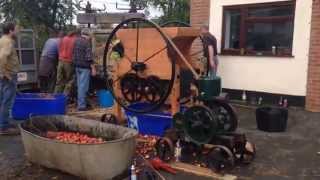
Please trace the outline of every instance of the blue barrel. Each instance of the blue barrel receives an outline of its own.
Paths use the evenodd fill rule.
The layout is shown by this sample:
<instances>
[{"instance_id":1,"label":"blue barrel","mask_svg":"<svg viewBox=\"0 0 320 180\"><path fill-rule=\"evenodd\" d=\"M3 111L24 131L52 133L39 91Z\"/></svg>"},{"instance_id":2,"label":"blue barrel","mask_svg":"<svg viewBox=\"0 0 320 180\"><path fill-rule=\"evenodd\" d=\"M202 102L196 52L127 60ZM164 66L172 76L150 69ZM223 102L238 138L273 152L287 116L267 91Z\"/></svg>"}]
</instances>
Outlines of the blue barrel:
<instances>
[{"instance_id":1,"label":"blue barrel","mask_svg":"<svg viewBox=\"0 0 320 180\"><path fill-rule=\"evenodd\" d=\"M98 96L99 106L103 108L109 108L113 106L114 104L114 100L112 94L111 95L110 91L103 89L101 90L99 90L97 94Z\"/></svg>"}]
</instances>

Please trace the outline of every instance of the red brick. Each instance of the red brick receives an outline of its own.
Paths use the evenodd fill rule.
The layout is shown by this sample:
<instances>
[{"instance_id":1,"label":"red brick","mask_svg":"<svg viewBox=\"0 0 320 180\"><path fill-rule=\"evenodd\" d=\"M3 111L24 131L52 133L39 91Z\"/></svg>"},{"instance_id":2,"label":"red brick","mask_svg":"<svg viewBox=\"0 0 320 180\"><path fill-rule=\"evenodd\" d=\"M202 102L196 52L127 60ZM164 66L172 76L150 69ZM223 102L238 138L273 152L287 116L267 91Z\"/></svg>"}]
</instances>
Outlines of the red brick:
<instances>
[{"instance_id":1,"label":"red brick","mask_svg":"<svg viewBox=\"0 0 320 180\"><path fill-rule=\"evenodd\" d=\"M210 13L210 0L190 0L191 4L190 17L190 22L192 27L201 27L203 24L208 23L209 23ZM192 51L191 53L201 50L202 46L200 43L201 42L197 42L193 44Z\"/></svg>"},{"instance_id":2,"label":"red brick","mask_svg":"<svg viewBox=\"0 0 320 180\"><path fill-rule=\"evenodd\" d=\"M311 32L311 36L309 61L308 76L307 92L306 101L306 109L310 111L316 112L320 112L320 0L314 0L313 2L312 11Z\"/></svg>"}]
</instances>

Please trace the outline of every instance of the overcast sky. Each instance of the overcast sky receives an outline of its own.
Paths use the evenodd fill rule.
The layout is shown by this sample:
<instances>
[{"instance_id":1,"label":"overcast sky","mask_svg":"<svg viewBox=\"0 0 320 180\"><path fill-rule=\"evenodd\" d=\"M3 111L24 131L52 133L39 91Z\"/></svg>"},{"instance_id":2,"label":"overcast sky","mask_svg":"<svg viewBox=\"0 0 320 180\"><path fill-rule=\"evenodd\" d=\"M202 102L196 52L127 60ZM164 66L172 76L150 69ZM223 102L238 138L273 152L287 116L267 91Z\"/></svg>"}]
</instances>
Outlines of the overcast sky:
<instances>
[{"instance_id":1,"label":"overcast sky","mask_svg":"<svg viewBox=\"0 0 320 180\"><path fill-rule=\"evenodd\" d=\"M116 3L118 2L119 5L125 5L120 7L123 7L128 8L128 6L125 6L129 3L122 0L90 0L90 1L92 4L93 8L103 8L103 4L105 4L107 7L107 12L121 12L121 11L116 9ZM158 10L151 7L149 7L148 10L149 10L151 14L150 16L154 17L159 16L162 14L161 11ZM83 6L85 5L87 1L85 0L83 1Z\"/></svg>"}]
</instances>

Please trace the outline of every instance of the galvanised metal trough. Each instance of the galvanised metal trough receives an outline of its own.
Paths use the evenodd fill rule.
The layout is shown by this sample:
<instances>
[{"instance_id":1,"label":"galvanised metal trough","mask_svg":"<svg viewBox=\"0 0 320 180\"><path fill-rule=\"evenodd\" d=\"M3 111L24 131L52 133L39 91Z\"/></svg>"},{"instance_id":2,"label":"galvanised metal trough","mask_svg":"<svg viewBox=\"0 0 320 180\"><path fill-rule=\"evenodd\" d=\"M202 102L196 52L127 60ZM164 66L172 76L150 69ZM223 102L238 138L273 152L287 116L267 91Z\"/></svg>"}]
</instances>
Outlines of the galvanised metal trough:
<instances>
[{"instance_id":1,"label":"galvanised metal trough","mask_svg":"<svg viewBox=\"0 0 320 180\"><path fill-rule=\"evenodd\" d=\"M57 169L85 179L94 180L110 179L126 171L131 164L135 152L136 142L136 138L139 133L135 130L91 120L67 116L38 116L36 117L31 117L29 121L23 122L20 126L22 138L28 160L34 163L39 164L48 168ZM48 131L68 131L84 133L96 137L105 138L106 142L101 144L69 144L46 138L44 135Z\"/></svg>"}]
</instances>

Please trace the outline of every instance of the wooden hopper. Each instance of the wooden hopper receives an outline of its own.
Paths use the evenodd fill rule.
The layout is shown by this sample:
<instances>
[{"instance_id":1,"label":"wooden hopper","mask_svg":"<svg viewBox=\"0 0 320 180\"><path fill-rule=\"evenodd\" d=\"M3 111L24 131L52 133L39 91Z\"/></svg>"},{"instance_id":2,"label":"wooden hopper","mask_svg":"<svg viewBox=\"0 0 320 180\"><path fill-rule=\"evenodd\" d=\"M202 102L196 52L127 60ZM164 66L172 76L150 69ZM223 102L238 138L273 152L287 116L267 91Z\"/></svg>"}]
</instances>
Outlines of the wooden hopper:
<instances>
[{"instance_id":1,"label":"wooden hopper","mask_svg":"<svg viewBox=\"0 0 320 180\"><path fill-rule=\"evenodd\" d=\"M147 69L145 73L149 75L156 75L162 79L166 79L170 78L171 74L167 70L171 68L170 61L171 61L168 55L167 44L165 41L157 31L156 29L150 28L140 28L139 44L139 48L138 53L139 54L138 61L143 61L153 55L156 55L147 62ZM162 28L161 30L173 41L175 45L184 56L187 61L191 64L191 58L190 54L191 48L193 42L199 35L199 30L195 28L187 27L172 27L168 28ZM136 56L137 38L136 40L137 29L124 29L117 32L117 37L121 42L124 47L126 56L122 59L118 65L118 70L117 74L120 76L128 72L131 67L130 59L132 61L136 60ZM188 68L186 64L178 55L174 55L172 60L175 60L177 67L184 69Z\"/></svg>"},{"instance_id":2,"label":"wooden hopper","mask_svg":"<svg viewBox=\"0 0 320 180\"><path fill-rule=\"evenodd\" d=\"M163 80L170 80L174 79L174 81L169 98L171 106L171 113L172 115L180 111L180 106L179 102L180 94L180 81L179 77L181 69L187 69L191 70L197 80L199 76L192 65L191 48L194 40L198 37L200 33L198 29L190 27L145 28L141 27L142 28L125 28L117 30L115 36L121 43L124 49L124 56L119 60L117 62L114 68L113 78L114 82L118 80L126 74L135 72L132 69L132 64L138 62L144 64L146 68L138 75L142 77L147 77L153 75L158 77ZM115 96L121 94L120 85L119 81L113 85ZM115 115L121 118L122 114L120 105L116 103L115 110ZM172 67L175 63L175 71L173 74Z\"/></svg>"}]
</instances>

